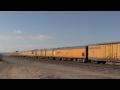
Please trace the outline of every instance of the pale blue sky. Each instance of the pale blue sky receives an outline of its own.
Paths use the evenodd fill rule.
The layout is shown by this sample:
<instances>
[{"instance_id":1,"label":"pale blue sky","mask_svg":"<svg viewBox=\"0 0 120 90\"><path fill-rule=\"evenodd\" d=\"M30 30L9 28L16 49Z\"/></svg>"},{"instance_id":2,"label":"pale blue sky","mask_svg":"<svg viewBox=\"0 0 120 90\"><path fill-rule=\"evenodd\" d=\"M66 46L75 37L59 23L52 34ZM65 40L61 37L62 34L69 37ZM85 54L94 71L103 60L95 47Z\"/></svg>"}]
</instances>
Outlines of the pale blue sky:
<instances>
[{"instance_id":1,"label":"pale blue sky","mask_svg":"<svg viewBox=\"0 0 120 90\"><path fill-rule=\"evenodd\" d=\"M120 41L120 12L118 11L0 11L0 52L4 52L19 51L37 49L48 48L59 47L74 46L78 46L90 44L105 42L118 41Z\"/></svg>"}]
</instances>

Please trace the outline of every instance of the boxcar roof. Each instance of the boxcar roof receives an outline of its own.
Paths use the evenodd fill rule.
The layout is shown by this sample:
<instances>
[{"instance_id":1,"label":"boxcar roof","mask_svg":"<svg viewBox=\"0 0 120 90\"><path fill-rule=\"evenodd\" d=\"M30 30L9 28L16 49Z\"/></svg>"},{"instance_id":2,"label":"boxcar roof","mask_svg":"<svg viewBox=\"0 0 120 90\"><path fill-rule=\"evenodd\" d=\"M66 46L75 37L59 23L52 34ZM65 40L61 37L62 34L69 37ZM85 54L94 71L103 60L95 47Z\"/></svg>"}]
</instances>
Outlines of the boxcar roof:
<instances>
[{"instance_id":1,"label":"boxcar roof","mask_svg":"<svg viewBox=\"0 0 120 90\"><path fill-rule=\"evenodd\" d=\"M36 49L39 50L49 50L58 49L62 49L75 48L83 48L88 46L86 45L82 46L76 46L66 47L62 47L54 48L50 48L40 49Z\"/></svg>"},{"instance_id":2,"label":"boxcar roof","mask_svg":"<svg viewBox=\"0 0 120 90\"><path fill-rule=\"evenodd\" d=\"M60 49L66 49L70 48L68 49L75 48L84 48L88 46L86 45L82 46L74 46L68 47L64 47L52 48L40 49L36 49L39 50L47 50Z\"/></svg>"},{"instance_id":3,"label":"boxcar roof","mask_svg":"<svg viewBox=\"0 0 120 90\"><path fill-rule=\"evenodd\" d=\"M67 47L55 48L53 49L66 49L77 48L84 48L88 46L73 46L71 47Z\"/></svg>"},{"instance_id":4,"label":"boxcar roof","mask_svg":"<svg viewBox=\"0 0 120 90\"><path fill-rule=\"evenodd\" d=\"M120 41L115 41L117 42L106 42L102 43L90 44L88 46L96 45L100 45L111 44L115 44L120 43Z\"/></svg>"}]
</instances>

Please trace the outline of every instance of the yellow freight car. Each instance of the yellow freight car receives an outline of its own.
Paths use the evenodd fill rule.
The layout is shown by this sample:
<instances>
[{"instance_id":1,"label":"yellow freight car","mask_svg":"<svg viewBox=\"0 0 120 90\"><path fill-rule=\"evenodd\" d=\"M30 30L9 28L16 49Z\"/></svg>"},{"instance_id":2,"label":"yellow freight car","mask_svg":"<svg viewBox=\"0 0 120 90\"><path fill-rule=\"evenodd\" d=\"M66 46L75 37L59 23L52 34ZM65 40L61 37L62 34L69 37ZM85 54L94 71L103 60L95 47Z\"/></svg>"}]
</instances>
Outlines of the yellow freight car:
<instances>
[{"instance_id":1,"label":"yellow freight car","mask_svg":"<svg viewBox=\"0 0 120 90\"><path fill-rule=\"evenodd\" d=\"M88 59L92 61L97 61L97 63L104 63L105 65L106 61L115 62L120 62L120 50L119 52L120 48L120 42L111 42L109 43L105 43L90 45L88 47Z\"/></svg>"},{"instance_id":2,"label":"yellow freight car","mask_svg":"<svg viewBox=\"0 0 120 90\"><path fill-rule=\"evenodd\" d=\"M32 57L36 57L36 50L31 50L31 55Z\"/></svg>"},{"instance_id":3,"label":"yellow freight car","mask_svg":"<svg viewBox=\"0 0 120 90\"><path fill-rule=\"evenodd\" d=\"M26 53L26 57L31 57L31 51L27 51Z\"/></svg>"},{"instance_id":4,"label":"yellow freight car","mask_svg":"<svg viewBox=\"0 0 120 90\"><path fill-rule=\"evenodd\" d=\"M36 50L32 50L25 52L27 53L26 56L29 57L36 57Z\"/></svg>"},{"instance_id":5,"label":"yellow freight car","mask_svg":"<svg viewBox=\"0 0 120 90\"><path fill-rule=\"evenodd\" d=\"M46 49L42 49L41 52L42 52L41 57L42 58L46 58Z\"/></svg>"},{"instance_id":6,"label":"yellow freight car","mask_svg":"<svg viewBox=\"0 0 120 90\"><path fill-rule=\"evenodd\" d=\"M25 56L24 55L22 50L20 56L21 57Z\"/></svg>"},{"instance_id":7,"label":"yellow freight car","mask_svg":"<svg viewBox=\"0 0 120 90\"><path fill-rule=\"evenodd\" d=\"M53 49L46 49L46 58L51 59L53 58Z\"/></svg>"},{"instance_id":8,"label":"yellow freight car","mask_svg":"<svg viewBox=\"0 0 120 90\"><path fill-rule=\"evenodd\" d=\"M42 56L42 50L36 50L36 56L37 58L41 58Z\"/></svg>"},{"instance_id":9,"label":"yellow freight car","mask_svg":"<svg viewBox=\"0 0 120 90\"><path fill-rule=\"evenodd\" d=\"M16 52L16 56L19 57L20 57L21 53L22 52Z\"/></svg>"},{"instance_id":10,"label":"yellow freight car","mask_svg":"<svg viewBox=\"0 0 120 90\"><path fill-rule=\"evenodd\" d=\"M71 57L72 53L72 49L70 48L57 48L59 49L54 49L54 52L53 53L54 57L60 57L58 58L62 57L60 58L66 58Z\"/></svg>"},{"instance_id":11,"label":"yellow freight car","mask_svg":"<svg viewBox=\"0 0 120 90\"><path fill-rule=\"evenodd\" d=\"M25 51L21 51L20 55L21 57L25 57Z\"/></svg>"},{"instance_id":12,"label":"yellow freight car","mask_svg":"<svg viewBox=\"0 0 120 90\"><path fill-rule=\"evenodd\" d=\"M87 46L78 46L74 47L70 47L64 48L54 49L54 50L53 54L55 58L65 60L69 60L67 59L71 60L75 60L79 62L86 62L87 60Z\"/></svg>"},{"instance_id":13,"label":"yellow freight car","mask_svg":"<svg viewBox=\"0 0 120 90\"><path fill-rule=\"evenodd\" d=\"M14 52L14 56L17 56L17 54L18 53Z\"/></svg>"}]
</instances>

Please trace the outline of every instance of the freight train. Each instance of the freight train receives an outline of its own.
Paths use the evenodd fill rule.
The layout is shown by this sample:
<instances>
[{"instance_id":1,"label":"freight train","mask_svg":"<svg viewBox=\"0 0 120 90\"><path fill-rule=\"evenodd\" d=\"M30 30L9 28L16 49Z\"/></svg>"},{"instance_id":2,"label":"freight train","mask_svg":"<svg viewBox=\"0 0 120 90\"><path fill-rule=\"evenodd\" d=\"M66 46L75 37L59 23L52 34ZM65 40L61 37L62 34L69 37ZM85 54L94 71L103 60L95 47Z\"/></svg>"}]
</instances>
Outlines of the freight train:
<instances>
[{"instance_id":1,"label":"freight train","mask_svg":"<svg viewBox=\"0 0 120 90\"><path fill-rule=\"evenodd\" d=\"M87 62L94 62L98 64L102 63L105 64L107 62L120 62L120 42L108 42L110 43L106 43L92 44L84 46L80 46L68 47L57 48L47 49L42 49L38 50L40 49L25 51L19 51L13 52L9 55L12 56L23 57L27 57L40 58L45 59L62 60L68 60L80 62L86 63Z\"/></svg>"}]
</instances>

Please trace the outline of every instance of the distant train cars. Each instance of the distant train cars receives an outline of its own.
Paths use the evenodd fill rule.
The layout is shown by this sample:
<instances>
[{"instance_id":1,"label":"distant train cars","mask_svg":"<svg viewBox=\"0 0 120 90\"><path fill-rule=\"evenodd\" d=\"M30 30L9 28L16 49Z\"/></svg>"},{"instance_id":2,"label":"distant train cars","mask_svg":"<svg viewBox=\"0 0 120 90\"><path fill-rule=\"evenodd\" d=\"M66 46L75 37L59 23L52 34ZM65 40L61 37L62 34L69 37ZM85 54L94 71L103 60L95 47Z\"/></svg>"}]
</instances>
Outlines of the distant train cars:
<instances>
[{"instance_id":1,"label":"distant train cars","mask_svg":"<svg viewBox=\"0 0 120 90\"><path fill-rule=\"evenodd\" d=\"M61 60L75 60L79 62L85 62L87 59L87 51L86 53L87 48L86 50L87 46L78 46L76 47L70 47L60 48L54 49L52 55L53 53L53 58Z\"/></svg>"},{"instance_id":2,"label":"distant train cars","mask_svg":"<svg viewBox=\"0 0 120 90\"><path fill-rule=\"evenodd\" d=\"M101 63L105 64L107 61L114 62L120 62L120 42L112 42L108 43L94 44L93 44L85 46L81 46L69 47L58 48L46 49L28 50L30 51L13 52L10 54L11 56L28 57L41 58L46 59L63 60L68 60L80 62L95 62L99 64Z\"/></svg>"}]
</instances>

